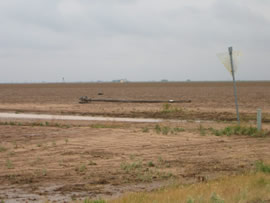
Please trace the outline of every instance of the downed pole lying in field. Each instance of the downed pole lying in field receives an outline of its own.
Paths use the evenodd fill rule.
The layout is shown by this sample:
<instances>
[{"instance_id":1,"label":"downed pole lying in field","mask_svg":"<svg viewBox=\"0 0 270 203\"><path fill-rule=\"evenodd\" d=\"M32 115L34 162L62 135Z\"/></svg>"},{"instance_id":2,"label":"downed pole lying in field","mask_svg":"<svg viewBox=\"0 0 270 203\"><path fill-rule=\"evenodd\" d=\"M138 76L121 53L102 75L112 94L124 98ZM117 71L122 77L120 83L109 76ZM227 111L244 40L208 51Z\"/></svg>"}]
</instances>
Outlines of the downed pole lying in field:
<instances>
[{"instance_id":1,"label":"downed pole lying in field","mask_svg":"<svg viewBox=\"0 0 270 203\"><path fill-rule=\"evenodd\" d=\"M82 96L84 97L80 97L79 102L80 103L82 104L94 102L108 102L125 103L191 103L191 100L124 100L108 99L93 99L86 97L88 96Z\"/></svg>"}]
</instances>

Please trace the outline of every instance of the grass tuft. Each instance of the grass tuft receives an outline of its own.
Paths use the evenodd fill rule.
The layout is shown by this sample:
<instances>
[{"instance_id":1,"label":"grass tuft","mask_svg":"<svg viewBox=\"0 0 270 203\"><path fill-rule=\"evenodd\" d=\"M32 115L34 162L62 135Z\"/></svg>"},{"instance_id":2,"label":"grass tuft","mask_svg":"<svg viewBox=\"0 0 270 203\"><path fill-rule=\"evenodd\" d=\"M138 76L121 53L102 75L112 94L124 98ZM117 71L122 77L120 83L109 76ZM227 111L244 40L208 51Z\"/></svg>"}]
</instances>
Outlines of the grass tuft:
<instances>
[{"instance_id":1,"label":"grass tuft","mask_svg":"<svg viewBox=\"0 0 270 203\"><path fill-rule=\"evenodd\" d=\"M174 113L183 112L183 110L176 107L174 107L170 104L169 103L164 103L166 104L163 104L161 113L162 112L163 113L167 113L165 114L170 113Z\"/></svg>"},{"instance_id":2,"label":"grass tuft","mask_svg":"<svg viewBox=\"0 0 270 203\"><path fill-rule=\"evenodd\" d=\"M184 132L185 130L186 129L175 127L176 128L171 128L168 126L161 126L157 124L154 129L154 131L158 134L168 135L171 134L176 134L180 132Z\"/></svg>"},{"instance_id":3,"label":"grass tuft","mask_svg":"<svg viewBox=\"0 0 270 203\"><path fill-rule=\"evenodd\" d=\"M264 130L258 131L256 127L248 126L237 125L235 126L228 126L222 129L217 129L209 128L207 129L200 126L199 130L201 135L205 135L207 131L208 132L209 132L216 136L220 136L227 135L225 136L238 135L243 135L255 137L263 137L270 133L269 132Z\"/></svg>"},{"instance_id":4,"label":"grass tuft","mask_svg":"<svg viewBox=\"0 0 270 203\"><path fill-rule=\"evenodd\" d=\"M257 172L270 173L270 165L266 164L262 161L257 161L255 165L256 165L256 170Z\"/></svg>"}]
</instances>

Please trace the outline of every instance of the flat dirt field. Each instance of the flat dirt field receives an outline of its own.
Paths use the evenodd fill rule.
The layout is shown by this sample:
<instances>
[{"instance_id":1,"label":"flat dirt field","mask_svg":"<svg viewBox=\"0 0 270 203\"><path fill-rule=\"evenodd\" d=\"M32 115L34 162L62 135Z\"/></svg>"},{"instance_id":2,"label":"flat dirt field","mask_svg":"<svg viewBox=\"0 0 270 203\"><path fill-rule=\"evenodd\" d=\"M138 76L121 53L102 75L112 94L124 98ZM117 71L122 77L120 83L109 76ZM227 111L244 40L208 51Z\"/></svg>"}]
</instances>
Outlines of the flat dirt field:
<instances>
[{"instance_id":1,"label":"flat dirt field","mask_svg":"<svg viewBox=\"0 0 270 203\"><path fill-rule=\"evenodd\" d=\"M203 182L226 175L233 175L254 169L257 160L269 161L270 131L270 82L244 82L238 83L239 100L242 123L245 126L255 126L256 109L261 108L263 112L263 128L266 132L266 136L230 135L215 136L214 132L236 124L232 83L190 83L130 83L120 84L114 83L82 84L32 84L0 85L0 112L13 112L17 114L32 113L126 117L161 118L166 119L159 123L106 122L88 121L35 120L0 118L0 199L9 202L42 202L47 200L61 202L83 199L87 197L92 198L113 199L127 192L146 191L172 184L184 183ZM82 96L98 99L108 99L191 100L191 103L165 105L161 104L101 103L78 104L78 99Z\"/></svg>"},{"instance_id":2,"label":"flat dirt field","mask_svg":"<svg viewBox=\"0 0 270 203\"><path fill-rule=\"evenodd\" d=\"M230 121L235 119L235 108L233 92L233 87L231 82L184 82L182 83L177 83L94 83L68 84L14 84L0 85L0 111L27 112L33 112L59 114L101 115L123 117L141 117L172 118L214 120L226 120ZM259 108L263 109L264 120L270 122L270 82L238 82L238 99L240 111L242 119L246 120L255 119L256 110ZM104 103L78 104L80 96L87 96L93 99L118 99L149 100L191 100L191 103L173 104L173 107L179 109L169 114L164 113L162 104L144 104L122 103ZM103 93L103 95L98 95L98 93Z\"/></svg>"}]
</instances>

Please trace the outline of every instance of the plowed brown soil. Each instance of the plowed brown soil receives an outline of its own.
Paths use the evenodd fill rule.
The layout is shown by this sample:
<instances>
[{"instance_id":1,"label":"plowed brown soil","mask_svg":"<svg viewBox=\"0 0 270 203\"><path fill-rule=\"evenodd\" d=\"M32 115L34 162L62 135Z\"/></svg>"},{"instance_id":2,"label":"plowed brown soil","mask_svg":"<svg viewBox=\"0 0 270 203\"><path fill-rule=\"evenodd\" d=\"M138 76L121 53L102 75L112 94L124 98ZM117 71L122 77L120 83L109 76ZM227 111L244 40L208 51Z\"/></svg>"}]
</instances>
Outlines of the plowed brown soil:
<instances>
[{"instance_id":1,"label":"plowed brown soil","mask_svg":"<svg viewBox=\"0 0 270 203\"><path fill-rule=\"evenodd\" d=\"M0 124L0 198L11 202L35 202L47 200L64 202L74 199L82 199L86 197L111 199L125 192L145 190L150 190L172 182L183 183L198 181L204 181L224 175L228 175L251 170L257 160L269 160L270 154L270 137L226 136L219 137L209 134L202 136L199 129L200 124L195 121L172 123L160 123L159 125L172 128L177 127L183 130L165 135L155 131L155 124L137 123L124 123L73 121L58 121L16 120L1 119ZM235 123L233 90L231 83L139 83L117 84L108 83L104 84L58 84L0 85L0 111L26 112L64 114L100 115L135 117L154 117L193 120L201 119L213 121L202 123L204 127L222 128ZM240 111L242 118L248 121L247 125L253 124L256 116L256 108L262 108L264 117L263 128L270 130L268 122L270 106L270 83L265 82L257 83L243 83L238 83ZM167 109L161 104L125 104L103 103L78 104L78 98L85 95L94 98L131 99L155 99L170 100L191 99L193 103L185 104L173 104ZM102 96L96 95L100 92L104 92ZM222 120L227 122L215 122Z\"/></svg>"},{"instance_id":2,"label":"plowed brown soil","mask_svg":"<svg viewBox=\"0 0 270 203\"><path fill-rule=\"evenodd\" d=\"M177 118L184 119L226 120L235 120L235 109L232 83L228 82L188 82L184 83L126 83L122 84L116 83L92 83L70 84L5 84L0 85L0 111L35 112L58 114L102 115L108 116L135 117ZM237 82L240 115L245 120L254 120L257 108L262 108L265 122L270 122L270 82ZM180 104L173 104L173 107L178 108L180 111L167 114L162 111L162 104L150 104L102 103L78 104L80 96L87 96L91 98L102 99L117 99L150 100L192 100L192 103ZM101 91L104 95L98 95Z\"/></svg>"}]
</instances>

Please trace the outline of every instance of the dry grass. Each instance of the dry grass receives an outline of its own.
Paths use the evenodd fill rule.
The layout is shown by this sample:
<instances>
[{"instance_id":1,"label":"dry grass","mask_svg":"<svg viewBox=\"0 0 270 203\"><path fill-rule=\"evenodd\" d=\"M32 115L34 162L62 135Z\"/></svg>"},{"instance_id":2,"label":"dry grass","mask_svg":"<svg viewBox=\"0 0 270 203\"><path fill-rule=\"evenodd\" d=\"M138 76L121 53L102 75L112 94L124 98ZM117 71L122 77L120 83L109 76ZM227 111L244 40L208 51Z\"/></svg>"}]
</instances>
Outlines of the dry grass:
<instances>
[{"instance_id":1,"label":"dry grass","mask_svg":"<svg viewBox=\"0 0 270 203\"><path fill-rule=\"evenodd\" d=\"M203 203L210 202L217 203L228 202L232 203L241 202L262 202L270 200L270 175L263 173L252 173L249 174L231 177L226 177L219 180L211 181L207 183L201 183L189 185L175 186L168 188L161 189L150 193L138 193L128 194L119 199L113 200L109 203L147 203L152 202L165 203L169 203L190 202L188 203L199 202Z\"/></svg>"}]
</instances>

